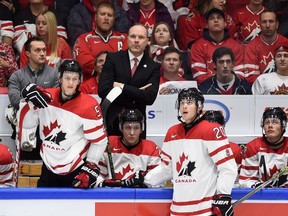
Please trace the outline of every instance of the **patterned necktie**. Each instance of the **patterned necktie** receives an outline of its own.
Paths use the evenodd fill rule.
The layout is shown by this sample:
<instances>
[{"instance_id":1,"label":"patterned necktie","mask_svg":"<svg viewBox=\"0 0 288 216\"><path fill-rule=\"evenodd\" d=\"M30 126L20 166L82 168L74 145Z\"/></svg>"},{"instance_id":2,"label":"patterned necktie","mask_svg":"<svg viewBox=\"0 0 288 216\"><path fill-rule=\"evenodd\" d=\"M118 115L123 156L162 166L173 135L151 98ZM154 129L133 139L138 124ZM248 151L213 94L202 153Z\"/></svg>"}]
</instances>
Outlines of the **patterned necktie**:
<instances>
[{"instance_id":1,"label":"patterned necktie","mask_svg":"<svg viewBox=\"0 0 288 216\"><path fill-rule=\"evenodd\" d=\"M134 62L134 64L131 70L131 76L133 77L134 74L137 68L138 59L137 58L133 58Z\"/></svg>"}]
</instances>

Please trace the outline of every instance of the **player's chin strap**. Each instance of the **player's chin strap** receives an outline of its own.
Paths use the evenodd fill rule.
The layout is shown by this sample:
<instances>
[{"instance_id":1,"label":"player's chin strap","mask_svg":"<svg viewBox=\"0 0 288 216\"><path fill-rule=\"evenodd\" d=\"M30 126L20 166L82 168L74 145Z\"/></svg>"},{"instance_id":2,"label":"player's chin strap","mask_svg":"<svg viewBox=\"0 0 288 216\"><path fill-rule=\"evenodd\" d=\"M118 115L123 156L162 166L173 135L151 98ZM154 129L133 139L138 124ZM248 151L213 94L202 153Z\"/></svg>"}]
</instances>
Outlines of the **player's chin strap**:
<instances>
[{"instance_id":1,"label":"player's chin strap","mask_svg":"<svg viewBox=\"0 0 288 216\"><path fill-rule=\"evenodd\" d=\"M262 133L263 137L268 145L274 149L275 148L277 149L279 147L284 143L285 139L283 136L286 130L284 129L280 137L276 142L272 142L268 141L266 136L263 131L263 130L262 128Z\"/></svg>"}]
</instances>

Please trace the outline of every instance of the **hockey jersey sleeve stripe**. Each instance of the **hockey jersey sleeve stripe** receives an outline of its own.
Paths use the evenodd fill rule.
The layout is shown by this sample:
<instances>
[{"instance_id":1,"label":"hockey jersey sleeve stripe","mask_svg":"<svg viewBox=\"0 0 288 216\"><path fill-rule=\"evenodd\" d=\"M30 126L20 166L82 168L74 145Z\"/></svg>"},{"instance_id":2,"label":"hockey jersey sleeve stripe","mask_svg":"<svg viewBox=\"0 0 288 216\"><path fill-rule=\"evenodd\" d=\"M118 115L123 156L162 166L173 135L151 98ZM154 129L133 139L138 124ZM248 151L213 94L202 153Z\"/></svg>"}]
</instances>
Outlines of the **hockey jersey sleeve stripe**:
<instances>
[{"instance_id":1,"label":"hockey jersey sleeve stripe","mask_svg":"<svg viewBox=\"0 0 288 216\"><path fill-rule=\"evenodd\" d=\"M255 181L259 180L259 177L255 176L251 176L247 177L247 176L240 175L239 178L241 180L257 180Z\"/></svg>"},{"instance_id":2,"label":"hockey jersey sleeve stripe","mask_svg":"<svg viewBox=\"0 0 288 216\"><path fill-rule=\"evenodd\" d=\"M259 65L251 64L244 64L244 68L249 68L257 70L259 70Z\"/></svg>"},{"instance_id":3,"label":"hockey jersey sleeve stripe","mask_svg":"<svg viewBox=\"0 0 288 216\"><path fill-rule=\"evenodd\" d=\"M227 144L225 145L224 145L211 152L210 155L212 158L214 156L220 152L231 147L229 146L231 145Z\"/></svg>"},{"instance_id":4,"label":"hockey jersey sleeve stripe","mask_svg":"<svg viewBox=\"0 0 288 216\"><path fill-rule=\"evenodd\" d=\"M3 169L5 170L3 171L0 170L0 176L6 175L11 172L13 172L13 164L11 165L12 164L8 165L1 165L0 169L4 168Z\"/></svg>"},{"instance_id":5,"label":"hockey jersey sleeve stripe","mask_svg":"<svg viewBox=\"0 0 288 216\"><path fill-rule=\"evenodd\" d=\"M84 130L84 133L87 134L92 133L101 129L102 127L103 129L103 124L101 124L95 127L90 129Z\"/></svg>"},{"instance_id":6,"label":"hockey jersey sleeve stripe","mask_svg":"<svg viewBox=\"0 0 288 216\"><path fill-rule=\"evenodd\" d=\"M220 160L217 162L216 163L217 166L222 164L232 159L234 160L234 155L231 155L227 157L222 159L223 160Z\"/></svg>"},{"instance_id":7,"label":"hockey jersey sleeve stripe","mask_svg":"<svg viewBox=\"0 0 288 216\"><path fill-rule=\"evenodd\" d=\"M242 164L241 167L241 169L246 170L258 170L259 168L259 166L247 166Z\"/></svg>"},{"instance_id":8,"label":"hockey jersey sleeve stripe","mask_svg":"<svg viewBox=\"0 0 288 216\"><path fill-rule=\"evenodd\" d=\"M89 141L93 143L97 143L105 139L106 138L106 134L103 134L103 135L97 138L92 140L93 139L89 139Z\"/></svg>"},{"instance_id":9,"label":"hockey jersey sleeve stripe","mask_svg":"<svg viewBox=\"0 0 288 216\"><path fill-rule=\"evenodd\" d=\"M206 69L206 64L200 63L201 62L197 62L192 64L191 65L192 70L193 68L197 67L201 68Z\"/></svg>"}]
</instances>

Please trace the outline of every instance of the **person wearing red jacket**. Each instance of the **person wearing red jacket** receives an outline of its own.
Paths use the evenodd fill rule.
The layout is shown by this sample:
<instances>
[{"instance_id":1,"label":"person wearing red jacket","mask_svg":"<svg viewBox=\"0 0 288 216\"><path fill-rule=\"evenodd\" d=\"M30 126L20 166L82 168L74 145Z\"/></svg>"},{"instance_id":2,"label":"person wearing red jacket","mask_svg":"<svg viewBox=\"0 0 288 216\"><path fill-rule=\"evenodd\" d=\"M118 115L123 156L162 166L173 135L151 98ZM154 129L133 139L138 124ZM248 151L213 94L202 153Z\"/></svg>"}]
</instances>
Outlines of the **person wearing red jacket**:
<instances>
[{"instance_id":1,"label":"person wearing red jacket","mask_svg":"<svg viewBox=\"0 0 288 216\"><path fill-rule=\"evenodd\" d=\"M83 80L85 81L93 76L94 68L94 64L95 58L100 51L105 50L110 52L114 52L124 50L128 48L127 39L127 34L118 32L113 30L115 19L115 12L114 8L112 4L107 2L103 2L98 4L95 17L96 22L96 26L94 31L90 32L80 35L75 44L73 49L73 53L74 59L78 61L83 69Z\"/></svg>"},{"instance_id":2,"label":"person wearing red jacket","mask_svg":"<svg viewBox=\"0 0 288 216\"><path fill-rule=\"evenodd\" d=\"M260 14L264 11L265 7L263 5L263 0L250 0L248 4L241 8L237 10L233 17L233 19L237 27L237 38L243 45L247 44L252 40L259 35L261 31L260 24Z\"/></svg>"},{"instance_id":3,"label":"person wearing red jacket","mask_svg":"<svg viewBox=\"0 0 288 216\"><path fill-rule=\"evenodd\" d=\"M14 172L15 160L13 159L13 155L10 149L4 144L2 144L0 143L0 188L3 187L15 187L15 182L13 178L14 176ZM3 141L0 138L0 142Z\"/></svg>"},{"instance_id":4,"label":"person wearing red jacket","mask_svg":"<svg viewBox=\"0 0 288 216\"><path fill-rule=\"evenodd\" d=\"M226 26L225 15L223 11L217 8L213 8L207 13L206 17L206 21L207 27L204 31L203 36L194 42L191 47L190 54L190 60L193 79L197 81L198 85L202 83L206 79L216 73L212 58L214 51L219 47L226 47L231 48L234 54L235 58L233 70L239 77L244 77L243 54L244 54L242 45L229 36L228 31L225 27Z\"/></svg>"},{"instance_id":5,"label":"person wearing red jacket","mask_svg":"<svg viewBox=\"0 0 288 216\"><path fill-rule=\"evenodd\" d=\"M260 17L261 35L249 43L245 48L244 63L246 80L252 85L257 78L261 74L275 72L274 59L274 52L278 46L288 46L288 39L281 35L277 33L279 25L276 13L272 10L266 9L261 13Z\"/></svg>"},{"instance_id":6,"label":"person wearing red jacket","mask_svg":"<svg viewBox=\"0 0 288 216\"><path fill-rule=\"evenodd\" d=\"M181 50L185 51L190 48L191 44L192 43L203 35L206 24L205 16L209 10L213 8L217 8L223 11L225 11L225 1L221 0L202 0L197 2L196 6L190 12L188 15L184 15L179 17L177 21L177 41L178 45ZM228 29L230 37L234 37L237 29L233 20L232 17L225 12L226 27Z\"/></svg>"},{"instance_id":7,"label":"person wearing red jacket","mask_svg":"<svg viewBox=\"0 0 288 216\"><path fill-rule=\"evenodd\" d=\"M106 58L108 51L104 50L105 51L101 51L96 57L95 60L94 64L95 62L94 76L89 79L81 83L80 86L79 90L84 93L89 94L98 94L98 86L99 78L103 68Z\"/></svg>"}]
</instances>

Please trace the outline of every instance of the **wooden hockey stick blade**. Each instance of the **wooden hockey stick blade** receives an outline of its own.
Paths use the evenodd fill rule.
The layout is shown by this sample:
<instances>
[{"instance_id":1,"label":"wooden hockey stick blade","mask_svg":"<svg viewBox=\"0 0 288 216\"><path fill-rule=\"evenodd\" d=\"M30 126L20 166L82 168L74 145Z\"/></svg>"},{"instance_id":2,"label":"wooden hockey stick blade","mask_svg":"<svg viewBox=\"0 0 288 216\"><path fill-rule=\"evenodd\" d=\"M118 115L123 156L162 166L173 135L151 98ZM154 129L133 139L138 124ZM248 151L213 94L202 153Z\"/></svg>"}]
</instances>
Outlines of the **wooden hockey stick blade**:
<instances>
[{"instance_id":1,"label":"wooden hockey stick blade","mask_svg":"<svg viewBox=\"0 0 288 216\"><path fill-rule=\"evenodd\" d=\"M284 168L283 168L277 173L276 173L269 179L262 184L260 185L250 192L243 197L232 204L233 206L234 207L235 207L243 202L259 191L264 188L268 185L275 180L280 179L278 178L284 174L284 173L288 172L288 166Z\"/></svg>"},{"instance_id":2,"label":"wooden hockey stick blade","mask_svg":"<svg viewBox=\"0 0 288 216\"><path fill-rule=\"evenodd\" d=\"M108 94L101 105L102 114L103 118L103 122L105 129L107 129L109 125L109 124L106 123L106 114L108 109L110 105L122 92L122 88L118 87L114 87ZM110 168L111 172L111 176L113 180L117 179L115 177L114 165L112 157L110 145L109 141L109 137L108 139L107 146L107 151L109 163Z\"/></svg>"}]
</instances>

